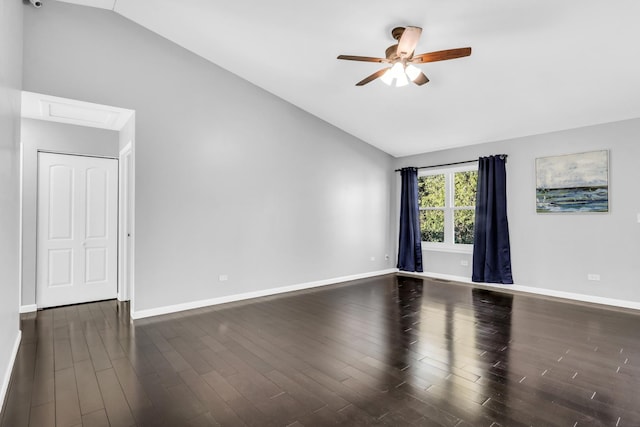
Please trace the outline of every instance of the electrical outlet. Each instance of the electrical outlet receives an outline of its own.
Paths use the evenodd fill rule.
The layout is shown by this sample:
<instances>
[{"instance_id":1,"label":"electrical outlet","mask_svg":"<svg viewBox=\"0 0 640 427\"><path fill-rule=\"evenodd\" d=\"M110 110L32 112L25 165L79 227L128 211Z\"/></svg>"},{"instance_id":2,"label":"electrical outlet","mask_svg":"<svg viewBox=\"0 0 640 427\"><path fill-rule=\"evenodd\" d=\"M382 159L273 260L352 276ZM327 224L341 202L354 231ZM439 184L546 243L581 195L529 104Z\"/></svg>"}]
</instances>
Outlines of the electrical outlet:
<instances>
[{"instance_id":1,"label":"electrical outlet","mask_svg":"<svg viewBox=\"0 0 640 427\"><path fill-rule=\"evenodd\" d=\"M228 279L228 275L224 274L223 275L219 275L219 281L227 281Z\"/></svg>"},{"instance_id":2,"label":"electrical outlet","mask_svg":"<svg viewBox=\"0 0 640 427\"><path fill-rule=\"evenodd\" d=\"M598 274L591 274L591 273L587 275L587 280L592 281L600 281L600 275Z\"/></svg>"},{"instance_id":3,"label":"electrical outlet","mask_svg":"<svg viewBox=\"0 0 640 427\"><path fill-rule=\"evenodd\" d=\"M469 265L469 261L467 260L461 260L460 263L461 266L467 266Z\"/></svg>"}]
</instances>

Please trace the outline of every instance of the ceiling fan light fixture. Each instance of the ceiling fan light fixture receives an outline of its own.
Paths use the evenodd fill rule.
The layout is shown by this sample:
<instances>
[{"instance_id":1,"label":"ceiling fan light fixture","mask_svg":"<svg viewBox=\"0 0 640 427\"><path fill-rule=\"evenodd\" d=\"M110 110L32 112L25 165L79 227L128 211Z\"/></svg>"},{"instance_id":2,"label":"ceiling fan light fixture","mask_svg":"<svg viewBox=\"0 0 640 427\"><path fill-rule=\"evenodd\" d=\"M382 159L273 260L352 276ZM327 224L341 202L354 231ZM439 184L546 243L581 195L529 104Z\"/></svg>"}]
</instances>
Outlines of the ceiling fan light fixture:
<instances>
[{"instance_id":1,"label":"ceiling fan light fixture","mask_svg":"<svg viewBox=\"0 0 640 427\"><path fill-rule=\"evenodd\" d=\"M408 85L409 81L406 74L405 75L404 69L401 74L400 73L396 79L396 87L402 87Z\"/></svg>"},{"instance_id":2,"label":"ceiling fan light fixture","mask_svg":"<svg viewBox=\"0 0 640 427\"><path fill-rule=\"evenodd\" d=\"M405 74L403 64L400 62L395 62L392 67L390 71L392 78L393 78L397 79L402 77L401 76Z\"/></svg>"},{"instance_id":3,"label":"ceiling fan light fixture","mask_svg":"<svg viewBox=\"0 0 640 427\"><path fill-rule=\"evenodd\" d=\"M420 75L421 74L421 70L417 67L411 64L410 64L406 66L405 71L410 80L413 81L417 79Z\"/></svg>"},{"instance_id":4,"label":"ceiling fan light fixture","mask_svg":"<svg viewBox=\"0 0 640 427\"><path fill-rule=\"evenodd\" d=\"M380 78L381 81L390 87L393 82L394 77L392 75L392 71L391 69L387 69L387 70Z\"/></svg>"},{"instance_id":5,"label":"ceiling fan light fixture","mask_svg":"<svg viewBox=\"0 0 640 427\"><path fill-rule=\"evenodd\" d=\"M393 66L384 73L380 78L386 85L390 86L395 82L395 86L398 87L406 86L408 84L408 80L405 72L404 65L400 62L395 62Z\"/></svg>"}]
</instances>

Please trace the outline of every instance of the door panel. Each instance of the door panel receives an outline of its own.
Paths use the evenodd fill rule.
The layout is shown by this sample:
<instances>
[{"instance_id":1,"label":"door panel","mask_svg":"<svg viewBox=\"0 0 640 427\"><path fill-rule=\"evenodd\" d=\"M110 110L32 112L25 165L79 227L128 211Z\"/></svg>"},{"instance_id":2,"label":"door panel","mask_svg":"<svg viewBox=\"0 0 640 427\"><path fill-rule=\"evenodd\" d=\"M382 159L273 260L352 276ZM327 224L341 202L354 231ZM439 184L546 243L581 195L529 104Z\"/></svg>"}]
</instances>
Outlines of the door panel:
<instances>
[{"instance_id":1,"label":"door panel","mask_svg":"<svg viewBox=\"0 0 640 427\"><path fill-rule=\"evenodd\" d=\"M64 286L72 286L73 268L73 254L72 250L66 249L49 249L49 270L48 287Z\"/></svg>"},{"instance_id":2,"label":"door panel","mask_svg":"<svg viewBox=\"0 0 640 427\"><path fill-rule=\"evenodd\" d=\"M112 159L45 153L39 153L38 197L37 302L38 308L115 298L117 293L117 161Z\"/></svg>"},{"instance_id":3,"label":"door panel","mask_svg":"<svg viewBox=\"0 0 640 427\"><path fill-rule=\"evenodd\" d=\"M86 235L88 239L95 238L106 238L107 234L107 220L106 209L108 201L107 186L107 175L106 171L102 169L93 168L86 171L86 198L87 202L86 231Z\"/></svg>"},{"instance_id":4,"label":"door panel","mask_svg":"<svg viewBox=\"0 0 640 427\"><path fill-rule=\"evenodd\" d=\"M72 239L73 209L73 195L75 191L73 177L73 171L70 167L59 165L54 165L49 170L49 199L50 204L49 219L49 232L48 234L50 239Z\"/></svg>"},{"instance_id":5,"label":"door panel","mask_svg":"<svg viewBox=\"0 0 640 427\"><path fill-rule=\"evenodd\" d=\"M99 283L107 280L107 260L108 262L107 251L103 248L87 248L85 253L86 265L86 274L85 281L87 284L92 283Z\"/></svg>"}]
</instances>

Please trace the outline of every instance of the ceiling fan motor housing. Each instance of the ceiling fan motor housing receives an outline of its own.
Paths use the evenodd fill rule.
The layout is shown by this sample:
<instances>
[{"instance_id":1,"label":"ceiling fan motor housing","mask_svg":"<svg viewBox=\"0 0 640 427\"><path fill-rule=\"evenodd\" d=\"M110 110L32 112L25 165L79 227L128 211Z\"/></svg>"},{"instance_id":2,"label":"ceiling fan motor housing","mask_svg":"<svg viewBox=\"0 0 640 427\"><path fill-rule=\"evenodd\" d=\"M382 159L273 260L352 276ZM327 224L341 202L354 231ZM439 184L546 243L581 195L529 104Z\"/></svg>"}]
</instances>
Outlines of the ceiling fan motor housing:
<instances>
[{"instance_id":1,"label":"ceiling fan motor housing","mask_svg":"<svg viewBox=\"0 0 640 427\"><path fill-rule=\"evenodd\" d=\"M400 40L401 37L405 30L405 27L395 27L392 31L391 33L393 38L396 40Z\"/></svg>"}]
</instances>

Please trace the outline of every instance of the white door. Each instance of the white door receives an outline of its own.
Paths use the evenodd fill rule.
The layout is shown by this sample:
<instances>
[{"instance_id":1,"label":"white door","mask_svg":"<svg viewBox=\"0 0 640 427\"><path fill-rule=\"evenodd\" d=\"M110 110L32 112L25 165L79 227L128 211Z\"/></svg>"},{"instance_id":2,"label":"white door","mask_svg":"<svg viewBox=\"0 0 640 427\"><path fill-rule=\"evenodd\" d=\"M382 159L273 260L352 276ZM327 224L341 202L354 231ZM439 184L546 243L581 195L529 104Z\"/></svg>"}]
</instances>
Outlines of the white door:
<instances>
[{"instance_id":1,"label":"white door","mask_svg":"<svg viewBox=\"0 0 640 427\"><path fill-rule=\"evenodd\" d=\"M102 158L46 153L39 153L38 178L37 283L36 297L38 308L115 298L117 294L117 257L118 171L117 160Z\"/></svg>"}]
</instances>

